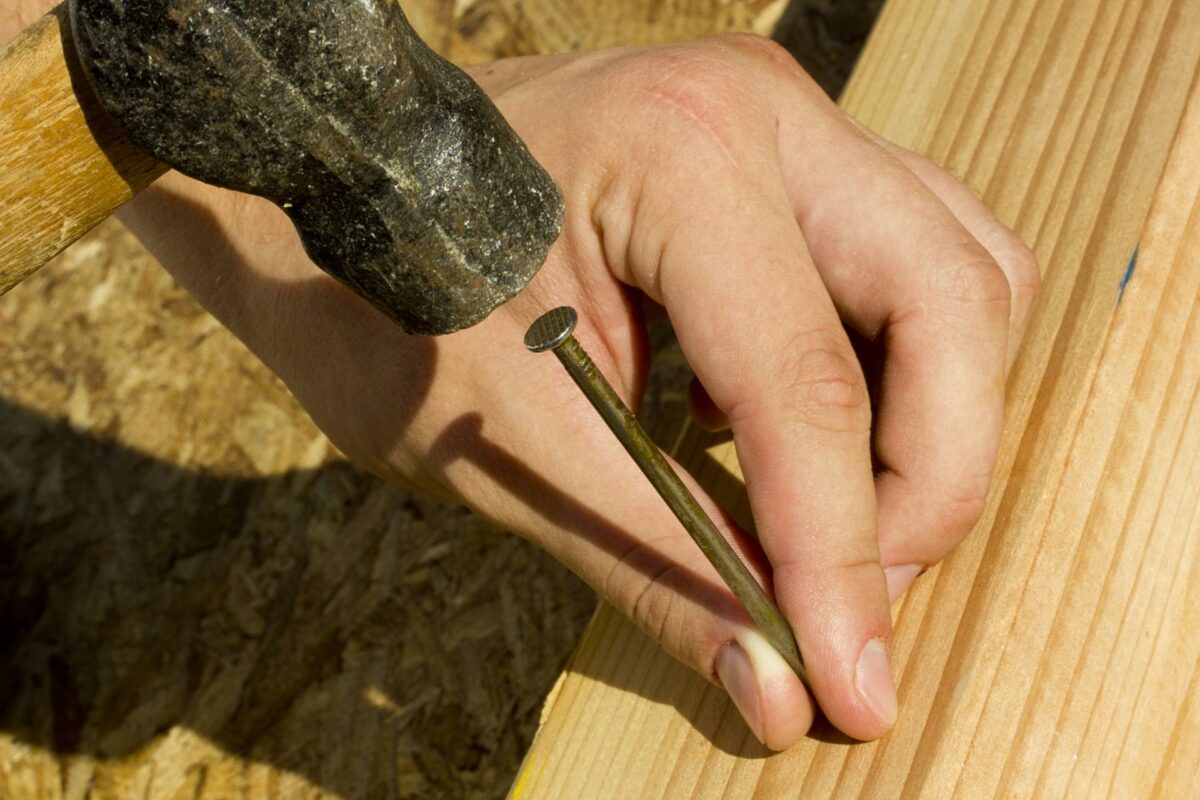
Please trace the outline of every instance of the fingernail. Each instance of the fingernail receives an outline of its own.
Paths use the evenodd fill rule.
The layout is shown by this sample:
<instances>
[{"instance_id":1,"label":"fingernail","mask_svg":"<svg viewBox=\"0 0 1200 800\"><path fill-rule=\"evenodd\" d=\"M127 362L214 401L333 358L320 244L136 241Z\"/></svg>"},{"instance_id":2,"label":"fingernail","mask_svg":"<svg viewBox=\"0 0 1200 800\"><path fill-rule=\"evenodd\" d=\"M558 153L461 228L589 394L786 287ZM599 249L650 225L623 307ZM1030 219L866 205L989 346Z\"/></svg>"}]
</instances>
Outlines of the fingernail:
<instances>
[{"instance_id":1,"label":"fingernail","mask_svg":"<svg viewBox=\"0 0 1200 800\"><path fill-rule=\"evenodd\" d=\"M722 684L756 737L762 742L764 738L761 697L751 661L740 645L735 642L728 642L719 652L716 659L716 670Z\"/></svg>"},{"instance_id":2,"label":"fingernail","mask_svg":"<svg viewBox=\"0 0 1200 800\"><path fill-rule=\"evenodd\" d=\"M888 567L884 569L889 599L892 603L900 597L925 568L919 564L909 564Z\"/></svg>"},{"instance_id":3,"label":"fingernail","mask_svg":"<svg viewBox=\"0 0 1200 800\"><path fill-rule=\"evenodd\" d=\"M856 668L856 681L858 690L880 721L889 726L893 724L897 718L898 706L895 688L891 672L888 653L883 641L879 639L872 639L862 649Z\"/></svg>"}]
</instances>

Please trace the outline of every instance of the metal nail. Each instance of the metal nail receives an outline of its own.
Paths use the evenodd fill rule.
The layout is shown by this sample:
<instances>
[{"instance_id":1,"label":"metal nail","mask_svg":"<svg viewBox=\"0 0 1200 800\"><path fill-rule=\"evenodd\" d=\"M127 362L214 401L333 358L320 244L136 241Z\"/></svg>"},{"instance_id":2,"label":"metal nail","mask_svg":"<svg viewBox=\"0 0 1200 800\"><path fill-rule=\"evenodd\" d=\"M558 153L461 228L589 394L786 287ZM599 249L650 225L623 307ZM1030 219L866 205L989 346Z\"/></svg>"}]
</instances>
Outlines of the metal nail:
<instances>
[{"instance_id":1,"label":"metal nail","mask_svg":"<svg viewBox=\"0 0 1200 800\"><path fill-rule=\"evenodd\" d=\"M574 308L563 306L545 313L532 324L525 336L525 347L534 352L553 350L568 373L584 393L632 458L676 516L769 641L807 686L808 679L802 656L790 626L666 460L659 449L573 336L578 318Z\"/></svg>"}]
</instances>

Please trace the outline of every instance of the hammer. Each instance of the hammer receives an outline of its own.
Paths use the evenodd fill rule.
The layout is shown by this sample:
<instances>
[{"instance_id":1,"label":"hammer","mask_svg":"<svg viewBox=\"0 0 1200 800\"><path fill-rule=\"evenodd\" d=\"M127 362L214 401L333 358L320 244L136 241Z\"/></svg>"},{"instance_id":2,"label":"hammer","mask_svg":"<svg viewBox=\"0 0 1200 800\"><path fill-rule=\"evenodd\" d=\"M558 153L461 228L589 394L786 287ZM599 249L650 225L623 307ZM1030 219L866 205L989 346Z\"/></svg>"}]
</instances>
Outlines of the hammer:
<instances>
[{"instance_id":1,"label":"hammer","mask_svg":"<svg viewBox=\"0 0 1200 800\"><path fill-rule=\"evenodd\" d=\"M263 196L282 208L294 224L311 260L413 334L443 334L471 326L521 290L542 264L562 225L563 203L560 191L474 81L423 44L394 0L68 0L23 33L0 54L0 294L14 286L172 167L208 183Z\"/></svg>"}]
</instances>

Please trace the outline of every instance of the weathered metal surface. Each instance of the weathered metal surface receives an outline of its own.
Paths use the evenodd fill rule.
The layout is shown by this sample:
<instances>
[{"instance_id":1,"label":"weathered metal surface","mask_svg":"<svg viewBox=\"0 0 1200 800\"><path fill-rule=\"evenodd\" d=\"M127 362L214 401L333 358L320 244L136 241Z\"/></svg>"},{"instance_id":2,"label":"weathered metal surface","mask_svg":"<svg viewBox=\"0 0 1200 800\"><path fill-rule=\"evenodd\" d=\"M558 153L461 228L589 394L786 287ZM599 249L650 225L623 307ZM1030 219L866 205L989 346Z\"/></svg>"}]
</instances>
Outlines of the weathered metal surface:
<instances>
[{"instance_id":1,"label":"weathered metal surface","mask_svg":"<svg viewBox=\"0 0 1200 800\"><path fill-rule=\"evenodd\" d=\"M294 222L313 261L413 333L442 334L472 325L517 293L539 269L562 224L562 194L475 82L422 44L397 5L386 0L337 0L297 3L280 0L71 0L71 17L82 59L103 106L138 146L182 172L211 183L264 196L281 206Z\"/></svg>"}]
</instances>

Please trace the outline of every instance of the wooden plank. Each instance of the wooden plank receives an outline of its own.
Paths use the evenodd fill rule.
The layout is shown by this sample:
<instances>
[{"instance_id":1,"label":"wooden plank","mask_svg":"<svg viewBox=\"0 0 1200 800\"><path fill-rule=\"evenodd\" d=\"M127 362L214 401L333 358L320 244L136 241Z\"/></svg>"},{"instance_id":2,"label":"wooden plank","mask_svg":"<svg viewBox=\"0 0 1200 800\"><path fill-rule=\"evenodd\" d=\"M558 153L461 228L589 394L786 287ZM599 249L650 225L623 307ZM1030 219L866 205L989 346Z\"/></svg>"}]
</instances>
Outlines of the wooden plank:
<instances>
[{"instance_id":1,"label":"wooden plank","mask_svg":"<svg viewBox=\"0 0 1200 800\"><path fill-rule=\"evenodd\" d=\"M931 155L967 179L1034 248L1044 271L1043 296L1010 383L1005 433L992 494L982 522L953 556L921 578L897 606L894 655L902 712L893 734L879 743L845 744L824 729L788 753L770 755L753 741L723 694L672 661L609 607L601 608L546 706L540 731L511 795L515 797L1093 797L1187 796L1196 779L1200 582L1200 390L1200 94L1191 93L1200 60L1200 5L1176 0L891 0L844 97L845 107L880 133ZM685 428L675 452L743 516L747 513L732 449Z\"/></svg>"}]
</instances>

